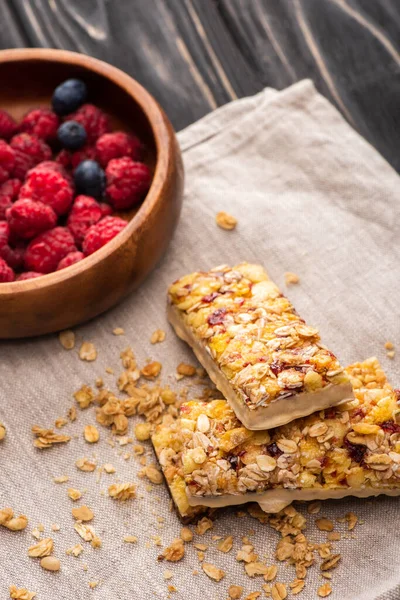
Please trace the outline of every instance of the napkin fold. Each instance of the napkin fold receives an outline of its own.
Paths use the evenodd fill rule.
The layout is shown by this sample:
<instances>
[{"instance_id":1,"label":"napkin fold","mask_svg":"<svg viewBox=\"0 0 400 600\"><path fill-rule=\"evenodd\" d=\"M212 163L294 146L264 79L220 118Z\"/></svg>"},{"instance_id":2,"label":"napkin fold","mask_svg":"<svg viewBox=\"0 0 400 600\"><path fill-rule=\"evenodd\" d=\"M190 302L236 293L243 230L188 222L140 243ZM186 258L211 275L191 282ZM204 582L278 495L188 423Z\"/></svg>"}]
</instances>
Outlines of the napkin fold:
<instances>
[{"instance_id":1,"label":"napkin fold","mask_svg":"<svg viewBox=\"0 0 400 600\"><path fill-rule=\"evenodd\" d=\"M186 191L181 221L166 256L136 293L110 312L77 329L77 348L68 352L62 348L56 336L4 343L0 347L0 420L7 426L8 436L0 445L0 507L9 506L29 517L30 529L20 533L0 530L0 597L7 598L10 584L37 592L37 600L132 599L167 598L167 583L176 586L176 600L226 599L229 584L243 585L247 594L261 589L262 578L249 579L234 556L243 536L254 528L253 542L259 555L272 555L277 543L276 533L248 517L237 519L225 514L215 523L214 534L235 536L235 547L228 556L210 548L206 560L226 570L226 576L218 585L203 574L194 551L187 552L185 559L172 567L173 580L165 583L155 541L159 535L164 546L179 535L180 523L170 510L168 493L162 484L148 493L140 482L138 498L121 506L102 493L117 476L78 472L74 463L79 457L94 455L99 465L112 462L121 481L137 480L138 462L125 458L106 442L110 432L101 428L101 443L90 447L82 438L83 425L95 422L94 408L78 413L78 420L61 431L78 435L66 446L40 451L33 448L31 425L49 427L73 405L72 393L84 383L91 384L100 376L111 386L116 378L104 372L107 366L120 371L119 352L131 345L141 365L148 356L163 363L162 378L175 386L173 374L179 361L195 362L190 350L174 336L165 319L165 291L170 282L186 273L224 263L233 264L244 260L262 263L308 322L319 327L323 339L344 365L377 354L393 385L400 382L399 359L389 360L384 345L387 340L399 344L399 234L400 211L398 175L316 90L310 81L303 81L281 92L271 89L222 107L178 134L186 170ZM398 514L398 499L382 498L363 501L350 499L323 503L321 515L335 519L352 510L365 524L356 526L353 537L335 544L343 559L333 575L331 600L397 600L400 596ZM67 549L82 541L73 529L72 503L67 494L67 486L84 490L82 501L95 512L93 527L104 543L97 551L84 542L84 553L78 558L64 555ZM37 523L44 523L46 536L52 537L63 568L57 575L42 571L36 559L28 558L26 549L34 541L29 532ZM99 356L94 364L80 361L76 350L83 340L94 342ZM316 589L323 583L316 567L310 569L302 599L316 598ZM235 231L225 231L216 226L215 214L224 210L239 219ZM309 514L307 535L315 541L324 541L326 534L317 530ZM280 566L278 580L288 582L295 578L293 566ZM158 328L168 331L165 343L151 345L151 333ZM301 283L287 287L283 281L286 270L298 274ZM53 478L67 474L70 482L56 485ZM138 536L137 544L123 543L124 535ZM125 336L113 337L113 328L124 327ZM94 592L88 587L91 580L99 583ZM53 523L60 524L60 532L50 531Z\"/></svg>"}]
</instances>

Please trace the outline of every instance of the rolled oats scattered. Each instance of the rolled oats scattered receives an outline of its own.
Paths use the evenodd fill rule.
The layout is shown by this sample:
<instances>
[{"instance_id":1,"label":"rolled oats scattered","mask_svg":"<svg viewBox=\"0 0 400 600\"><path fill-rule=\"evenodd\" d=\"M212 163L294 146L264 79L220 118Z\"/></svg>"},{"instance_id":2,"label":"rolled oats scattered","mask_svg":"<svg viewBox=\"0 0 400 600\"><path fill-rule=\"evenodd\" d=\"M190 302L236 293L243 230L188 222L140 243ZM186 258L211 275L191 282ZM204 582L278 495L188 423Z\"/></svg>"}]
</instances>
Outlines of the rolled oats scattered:
<instances>
[{"instance_id":1,"label":"rolled oats scattered","mask_svg":"<svg viewBox=\"0 0 400 600\"><path fill-rule=\"evenodd\" d=\"M63 476L58 476L53 479L54 483L61 484L66 482L69 481L69 476L67 475L61 475Z\"/></svg>"},{"instance_id":2,"label":"rolled oats scattered","mask_svg":"<svg viewBox=\"0 0 400 600\"><path fill-rule=\"evenodd\" d=\"M68 420L65 418L57 418L55 422L55 426L57 429L61 429L63 427L67 424L68 424Z\"/></svg>"},{"instance_id":3,"label":"rolled oats scattered","mask_svg":"<svg viewBox=\"0 0 400 600\"><path fill-rule=\"evenodd\" d=\"M72 422L74 422L75 421L77 417L77 413L76 408L75 406L71 406L68 411L67 413L68 419Z\"/></svg>"},{"instance_id":4,"label":"rolled oats scattered","mask_svg":"<svg viewBox=\"0 0 400 600\"><path fill-rule=\"evenodd\" d=\"M138 441L146 441L150 439L152 427L150 423L139 423L135 426L134 430L135 436Z\"/></svg>"},{"instance_id":5,"label":"rolled oats scattered","mask_svg":"<svg viewBox=\"0 0 400 600\"><path fill-rule=\"evenodd\" d=\"M141 370L141 375L147 379L154 379L160 374L162 366L160 362L156 361L153 361L144 366Z\"/></svg>"},{"instance_id":6,"label":"rolled oats scattered","mask_svg":"<svg viewBox=\"0 0 400 600\"><path fill-rule=\"evenodd\" d=\"M264 575L264 579L269 582L274 580L276 578L278 569L276 565L272 565L268 567L267 566L267 571Z\"/></svg>"},{"instance_id":7,"label":"rolled oats scattered","mask_svg":"<svg viewBox=\"0 0 400 600\"><path fill-rule=\"evenodd\" d=\"M42 428L38 426L33 426L32 431L36 438L33 443L36 448L43 449L51 447L54 444L70 442L70 436L57 434L52 430Z\"/></svg>"},{"instance_id":8,"label":"rolled oats scattered","mask_svg":"<svg viewBox=\"0 0 400 600\"><path fill-rule=\"evenodd\" d=\"M64 349L69 350L73 349L75 346L75 333L70 330L66 330L59 333L59 339L60 343Z\"/></svg>"},{"instance_id":9,"label":"rolled oats scattered","mask_svg":"<svg viewBox=\"0 0 400 600\"><path fill-rule=\"evenodd\" d=\"M317 514L320 512L321 508L321 502L319 501L313 501L315 502L310 502L307 507L307 510L309 514Z\"/></svg>"},{"instance_id":10,"label":"rolled oats scattered","mask_svg":"<svg viewBox=\"0 0 400 600\"><path fill-rule=\"evenodd\" d=\"M161 484L163 480L163 476L161 472L157 468L154 464L150 464L145 467L142 471L145 476L146 477L154 484Z\"/></svg>"},{"instance_id":11,"label":"rolled oats scattered","mask_svg":"<svg viewBox=\"0 0 400 600\"><path fill-rule=\"evenodd\" d=\"M95 461L85 457L78 459L75 463L76 467L80 470L86 472L93 472L96 468L97 465Z\"/></svg>"},{"instance_id":12,"label":"rolled oats scattered","mask_svg":"<svg viewBox=\"0 0 400 600\"><path fill-rule=\"evenodd\" d=\"M286 285L297 284L299 283L300 279L298 275L292 272L286 272L285 275L285 281Z\"/></svg>"},{"instance_id":13,"label":"rolled oats scattered","mask_svg":"<svg viewBox=\"0 0 400 600\"><path fill-rule=\"evenodd\" d=\"M252 577L260 575L264 575L268 573L268 567L264 563L258 562L251 562L246 564L245 565L245 570L248 576Z\"/></svg>"},{"instance_id":14,"label":"rolled oats scattered","mask_svg":"<svg viewBox=\"0 0 400 600\"><path fill-rule=\"evenodd\" d=\"M332 531L327 534L327 539L330 541L338 541L341 539L341 535L340 532Z\"/></svg>"},{"instance_id":15,"label":"rolled oats scattered","mask_svg":"<svg viewBox=\"0 0 400 600\"><path fill-rule=\"evenodd\" d=\"M387 357L391 359L394 359L395 355L395 351L393 350L389 350L391 351L387 351Z\"/></svg>"},{"instance_id":16,"label":"rolled oats scattered","mask_svg":"<svg viewBox=\"0 0 400 600\"><path fill-rule=\"evenodd\" d=\"M99 584L99 582L97 581L90 581L89 584L89 588L91 589L95 589Z\"/></svg>"},{"instance_id":17,"label":"rolled oats scattered","mask_svg":"<svg viewBox=\"0 0 400 600\"><path fill-rule=\"evenodd\" d=\"M3 526L7 528L8 530L13 531L20 531L24 530L27 526L28 524L28 520L26 516L24 515L20 515L20 516L12 518L3 523Z\"/></svg>"},{"instance_id":18,"label":"rolled oats scattered","mask_svg":"<svg viewBox=\"0 0 400 600\"><path fill-rule=\"evenodd\" d=\"M93 343L89 342L83 342L80 349L79 354L79 356L81 360L91 362L96 360L97 356L97 351Z\"/></svg>"},{"instance_id":19,"label":"rolled oats scattered","mask_svg":"<svg viewBox=\"0 0 400 600\"><path fill-rule=\"evenodd\" d=\"M87 443L94 443L98 442L100 438L100 434L97 428L93 425L86 425L84 429L84 437Z\"/></svg>"},{"instance_id":20,"label":"rolled oats scattered","mask_svg":"<svg viewBox=\"0 0 400 600\"><path fill-rule=\"evenodd\" d=\"M26 588L17 588L17 586L13 585L12 584L9 588L10 598L14 600L32 600L36 597L36 593L28 591Z\"/></svg>"},{"instance_id":21,"label":"rolled oats scattered","mask_svg":"<svg viewBox=\"0 0 400 600\"><path fill-rule=\"evenodd\" d=\"M0 424L0 441L2 441L6 436L6 429L3 423L1 421Z\"/></svg>"},{"instance_id":22,"label":"rolled oats scattered","mask_svg":"<svg viewBox=\"0 0 400 600\"><path fill-rule=\"evenodd\" d=\"M110 485L108 489L108 493L111 498L121 501L126 501L132 499L136 497L136 487L134 483L126 482L128 483L114 484Z\"/></svg>"},{"instance_id":23,"label":"rolled oats scattered","mask_svg":"<svg viewBox=\"0 0 400 600\"><path fill-rule=\"evenodd\" d=\"M318 588L317 592L319 597L324 597L322 598L329 596L332 592L332 588L330 584L329 583L325 583Z\"/></svg>"},{"instance_id":24,"label":"rolled oats scattered","mask_svg":"<svg viewBox=\"0 0 400 600\"><path fill-rule=\"evenodd\" d=\"M113 335L118 336L124 335L125 333L124 329L120 327L116 327L118 328L114 328L113 333Z\"/></svg>"},{"instance_id":25,"label":"rolled oats scattered","mask_svg":"<svg viewBox=\"0 0 400 600\"><path fill-rule=\"evenodd\" d=\"M61 528L59 524L52 524L51 526L51 530L54 532L56 532L60 531Z\"/></svg>"},{"instance_id":26,"label":"rolled oats scattered","mask_svg":"<svg viewBox=\"0 0 400 600\"><path fill-rule=\"evenodd\" d=\"M233 538L232 536L228 536L225 538L220 540L217 545L217 549L222 552L227 553L232 549L233 545Z\"/></svg>"},{"instance_id":27,"label":"rolled oats scattered","mask_svg":"<svg viewBox=\"0 0 400 600\"><path fill-rule=\"evenodd\" d=\"M163 573L163 576L164 580L168 580L172 578L173 576L173 572L169 570L165 570Z\"/></svg>"},{"instance_id":28,"label":"rolled oats scattered","mask_svg":"<svg viewBox=\"0 0 400 600\"><path fill-rule=\"evenodd\" d=\"M76 401L81 409L85 409L89 407L94 400L95 395L91 387L85 384L80 389L76 391L73 395Z\"/></svg>"},{"instance_id":29,"label":"rolled oats scattered","mask_svg":"<svg viewBox=\"0 0 400 600\"><path fill-rule=\"evenodd\" d=\"M75 557L78 557L83 551L84 550L82 545L81 544L77 544L72 547L66 550L66 554L69 555L71 555Z\"/></svg>"},{"instance_id":30,"label":"rolled oats scattered","mask_svg":"<svg viewBox=\"0 0 400 600\"><path fill-rule=\"evenodd\" d=\"M187 527L183 527L180 532L180 536L183 541L185 542L189 542L193 540L193 534L191 530Z\"/></svg>"},{"instance_id":31,"label":"rolled oats scattered","mask_svg":"<svg viewBox=\"0 0 400 600\"><path fill-rule=\"evenodd\" d=\"M320 518L315 521L317 528L322 531L326 531L330 532L334 529L334 525L333 523L330 519L324 518Z\"/></svg>"},{"instance_id":32,"label":"rolled oats scattered","mask_svg":"<svg viewBox=\"0 0 400 600\"><path fill-rule=\"evenodd\" d=\"M234 230L237 224L237 219L228 213L223 211L221 211L217 213L216 218L216 222L219 227L226 230Z\"/></svg>"},{"instance_id":33,"label":"rolled oats scattered","mask_svg":"<svg viewBox=\"0 0 400 600\"><path fill-rule=\"evenodd\" d=\"M129 535L128 535L124 537L123 540L126 543L136 543L138 540L137 536Z\"/></svg>"},{"instance_id":34,"label":"rolled oats scattered","mask_svg":"<svg viewBox=\"0 0 400 600\"><path fill-rule=\"evenodd\" d=\"M341 555L339 554L335 554L337 555L331 555L331 556L327 558L322 562L320 567L321 571L327 571L337 567L338 564L341 559Z\"/></svg>"},{"instance_id":35,"label":"rolled oats scattered","mask_svg":"<svg viewBox=\"0 0 400 600\"><path fill-rule=\"evenodd\" d=\"M228 595L231 600L238 600L241 598L243 591L243 587L241 586L235 585L231 585L228 589Z\"/></svg>"},{"instance_id":36,"label":"rolled oats scattered","mask_svg":"<svg viewBox=\"0 0 400 600\"><path fill-rule=\"evenodd\" d=\"M104 468L105 473L110 474L112 474L116 472L116 470L114 466L110 463L107 463L103 465L103 470Z\"/></svg>"},{"instance_id":37,"label":"rolled oats scattered","mask_svg":"<svg viewBox=\"0 0 400 600\"><path fill-rule=\"evenodd\" d=\"M348 523L348 530L350 531L354 529L358 521L358 517L356 516L354 512L350 512L346 514L345 517Z\"/></svg>"},{"instance_id":38,"label":"rolled oats scattered","mask_svg":"<svg viewBox=\"0 0 400 600\"><path fill-rule=\"evenodd\" d=\"M59 571L61 566L60 561L59 559L53 556L46 556L41 559L40 564L41 567L46 570L53 571Z\"/></svg>"},{"instance_id":39,"label":"rolled oats scattered","mask_svg":"<svg viewBox=\"0 0 400 600\"><path fill-rule=\"evenodd\" d=\"M164 341L166 336L166 332L161 329L156 329L158 330L154 331L150 339L150 342L153 344L160 343Z\"/></svg>"},{"instance_id":40,"label":"rolled oats scattered","mask_svg":"<svg viewBox=\"0 0 400 600\"><path fill-rule=\"evenodd\" d=\"M184 543L183 543L182 539L178 538L174 539L170 545L164 549L163 553L158 557L160 561L164 559L170 562L175 562L180 561L183 557L185 553Z\"/></svg>"},{"instance_id":41,"label":"rolled oats scattered","mask_svg":"<svg viewBox=\"0 0 400 600\"><path fill-rule=\"evenodd\" d=\"M271 590L272 598L274 600L285 600L287 597L287 592L286 585L278 582L273 585Z\"/></svg>"},{"instance_id":42,"label":"rolled oats scattered","mask_svg":"<svg viewBox=\"0 0 400 600\"><path fill-rule=\"evenodd\" d=\"M96 534L92 526L79 522L78 522L73 525L75 530L80 536L84 541L90 542L93 548L100 548L102 544L101 540Z\"/></svg>"},{"instance_id":43,"label":"rolled oats scattered","mask_svg":"<svg viewBox=\"0 0 400 600\"><path fill-rule=\"evenodd\" d=\"M193 377L196 373L196 367L186 363L180 363L177 367L177 374L189 377Z\"/></svg>"},{"instance_id":44,"label":"rolled oats scattered","mask_svg":"<svg viewBox=\"0 0 400 600\"><path fill-rule=\"evenodd\" d=\"M207 517L203 517L203 518L199 520L195 528L195 532L199 535L203 535L209 530L213 528L213 522Z\"/></svg>"},{"instance_id":45,"label":"rolled oats scattered","mask_svg":"<svg viewBox=\"0 0 400 600\"><path fill-rule=\"evenodd\" d=\"M94 514L92 510L87 506L85 505L81 505L83 506L77 507L72 509L72 515L76 520L83 521L90 521L94 518Z\"/></svg>"},{"instance_id":46,"label":"rolled oats scattered","mask_svg":"<svg viewBox=\"0 0 400 600\"><path fill-rule=\"evenodd\" d=\"M70 499L74 501L75 501L79 500L82 496L82 494L78 489L72 488L68 488L67 493Z\"/></svg>"},{"instance_id":47,"label":"rolled oats scattered","mask_svg":"<svg viewBox=\"0 0 400 600\"><path fill-rule=\"evenodd\" d=\"M48 556L52 553L53 549L53 540L50 538L45 538L40 540L37 544L33 545L28 548L28 557L43 557Z\"/></svg>"},{"instance_id":48,"label":"rolled oats scattered","mask_svg":"<svg viewBox=\"0 0 400 600\"><path fill-rule=\"evenodd\" d=\"M256 592L252 592L245 597L244 600L256 600L261 596L261 592L255 591Z\"/></svg>"},{"instance_id":49,"label":"rolled oats scattered","mask_svg":"<svg viewBox=\"0 0 400 600\"><path fill-rule=\"evenodd\" d=\"M305 581L301 579L297 579L295 580L289 584L289 586L291 589L291 593L294 595L299 594L303 589L305 585Z\"/></svg>"},{"instance_id":50,"label":"rolled oats scattered","mask_svg":"<svg viewBox=\"0 0 400 600\"><path fill-rule=\"evenodd\" d=\"M205 573L207 576L215 581L219 581L223 579L224 578L226 573L221 569L217 567L211 563L207 563L203 562L202 564L202 568Z\"/></svg>"},{"instance_id":51,"label":"rolled oats scattered","mask_svg":"<svg viewBox=\"0 0 400 600\"><path fill-rule=\"evenodd\" d=\"M8 521L13 518L14 514L14 513L13 509L7 507L7 508L0 509L0 525L3 525Z\"/></svg>"}]
</instances>

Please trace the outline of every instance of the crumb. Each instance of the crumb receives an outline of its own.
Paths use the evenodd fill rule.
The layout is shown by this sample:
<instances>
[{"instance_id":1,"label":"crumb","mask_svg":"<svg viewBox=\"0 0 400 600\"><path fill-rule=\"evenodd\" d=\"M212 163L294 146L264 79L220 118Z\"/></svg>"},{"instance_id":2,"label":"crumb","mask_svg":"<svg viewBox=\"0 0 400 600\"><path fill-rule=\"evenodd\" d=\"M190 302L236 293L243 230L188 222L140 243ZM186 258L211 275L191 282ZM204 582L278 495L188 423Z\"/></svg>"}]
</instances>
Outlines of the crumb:
<instances>
[{"instance_id":1,"label":"crumb","mask_svg":"<svg viewBox=\"0 0 400 600\"><path fill-rule=\"evenodd\" d=\"M285 281L286 285L298 284L300 281L300 280L297 274L290 272L286 272L285 275Z\"/></svg>"}]
</instances>

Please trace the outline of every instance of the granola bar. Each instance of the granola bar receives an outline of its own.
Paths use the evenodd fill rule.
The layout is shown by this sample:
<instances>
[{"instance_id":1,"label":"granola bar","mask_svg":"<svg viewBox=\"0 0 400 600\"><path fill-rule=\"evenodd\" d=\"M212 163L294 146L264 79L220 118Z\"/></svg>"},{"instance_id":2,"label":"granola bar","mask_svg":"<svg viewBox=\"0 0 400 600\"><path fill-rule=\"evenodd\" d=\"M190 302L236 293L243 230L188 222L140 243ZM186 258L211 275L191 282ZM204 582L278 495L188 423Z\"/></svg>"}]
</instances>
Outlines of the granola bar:
<instances>
[{"instance_id":1,"label":"granola bar","mask_svg":"<svg viewBox=\"0 0 400 600\"><path fill-rule=\"evenodd\" d=\"M372 358L362 363L356 363L346 369L354 390L355 398L336 407L323 410L275 429L262 431L250 431L243 426L225 400L214 400L208 403L192 401L181 405L181 417L172 424L158 426L152 441L173 497L180 510L187 514L190 505L219 506L256 502L267 512L277 512L295 500L309 500L355 496L400 495L400 392L392 389L376 358Z\"/></svg>"},{"instance_id":2,"label":"granola bar","mask_svg":"<svg viewBox=\"0 0 400 600\"><path fill-rule=\"evenodd\" d=\"M210 271L193 273L178 280L169 289L168 317L177 334L191 346L198 359L244 425L250 430L262 430L288 423L294 419L337 404L352 397L352 390L348 377L334 355L321 343L318 330L307 325L297 314L293 306L270 279L261 266L243 263L232 268L221 266Z\"/></svg>"}]
</instances>

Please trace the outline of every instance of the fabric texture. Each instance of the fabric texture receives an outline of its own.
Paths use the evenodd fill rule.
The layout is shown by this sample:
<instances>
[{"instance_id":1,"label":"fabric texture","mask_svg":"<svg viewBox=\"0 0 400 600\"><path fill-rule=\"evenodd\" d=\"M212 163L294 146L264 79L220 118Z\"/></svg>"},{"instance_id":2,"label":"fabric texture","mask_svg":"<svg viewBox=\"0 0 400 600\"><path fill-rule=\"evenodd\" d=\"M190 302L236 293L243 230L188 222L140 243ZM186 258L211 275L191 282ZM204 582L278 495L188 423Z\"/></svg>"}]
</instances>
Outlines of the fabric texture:
<instances>
[{"instance_id":1,"label":"fabric texture","mask_svg":"<svg viewBox=\"0 0 400 600\"><path fill-rule=\"evenodd\" d=\"M111 432L101 428L101 443L89 447L82 437L83 426L96 420L94 407L78 413L78 420L60 431L74 436L69 444L42 451L33 448L31 426L53 427L55 419L64 415L73 403L72 393L84 383L92 384L101 375L107 385L115 382L115 376L105 374L106 366L121 371L119 352L131 345L141 365L148 356L163 363L162 380L175 385L173 374L179 361L195 362L191 351L177 339L165 321L165 295L167 286L180 275L226 263L233 265L244 260L262 263L306 321L319 327L323 339L345 365L377 354L394 387L400 380L399 359L386 358L385 341L400 343L399 273L400 247L398 228L400 212L398 175L316 90L307 80L281 92L268 89L253 97L231 103L184 130L178 136L183 152L186 176L184 208L180 222L167 254L139 290L117 307L93 321L76 329L77 347L65 352L56 336L0 344L0 419L7 427L8 436L0 446L0 507L9 506L29 517L29 528L19 534L0 528L0 598L7 598L10 584L37 592L37 600L83 600L89 598L113 600L168 598L167 583L178 589L171 597L177 600L226 599L229 584L244 585L245 595L262 588L263 578L249 579L235 557L243 536L253 529L252 539L259 556L272 558L278 538L276 532L249 517L233 518L231 513L222 514L209 534L197 540L210 545L205 558L228 573L219 584L209 580L201 570L194 548L188 548L185 559L174 565L156 562L162 548L155 545L152 536L161 536L163 547L178 536L181 525L169 506L169 497L164 484L147 493L145 482L137 478L138 461L122 459L120 450L105 443ZM332 578L332 600L399 600L400 592L399 499L382 497L363 501L351 499L324 503L320 515L335 519L352 510L364 523L335 545L343 557ZM94 549L80 539L74 529L67 487L85 490L81 502L89 505L96 514L92 526L103 541L102 549ZM46 535L55 539L55 555L61 559L61 572L53 574L42 570L37 559L28 558L27 549L34 541L30 532L38 523L44 523ZM138 482L138 498L122 505L107 497L107 486L115 480ZM77 457L96 456L99 465L110 462L118 469L116 475L83 473L74 466ZM306 588L298 598L312 599L323 581L317 567L309 569ZM225 231L215 226L215 214L222 209L239 219L236 231ZM98 361L89 364L79 360L78 351L81 341L92 341L98 350ZM227 556L216 550L210 535L234 535L234 548ZM318 542L326 539L326 534L316 529L313 515L308 515L307 537ZM289 582L296 578L293 567L281 565L277 581ZM157 327L168 331L164 343L151 346L149 337ZM65 555L66 549L81 541L85 552L78 558ZM287 287L283 281L286 270L299 274L300 284ZM53 477L69 474L69 483L54 484ZM137 544L122 543L124 535L137 535ZM125 336L113 337L113 327L124 327ZM169 582L162 579L165 568L175 573ZM52 522L61 525L59 533L50 531ZM99 581L97 588L90 591L89 581ZM337 523L337 530L346 532L346 525Z\"/></svg>"}]
</instances>

